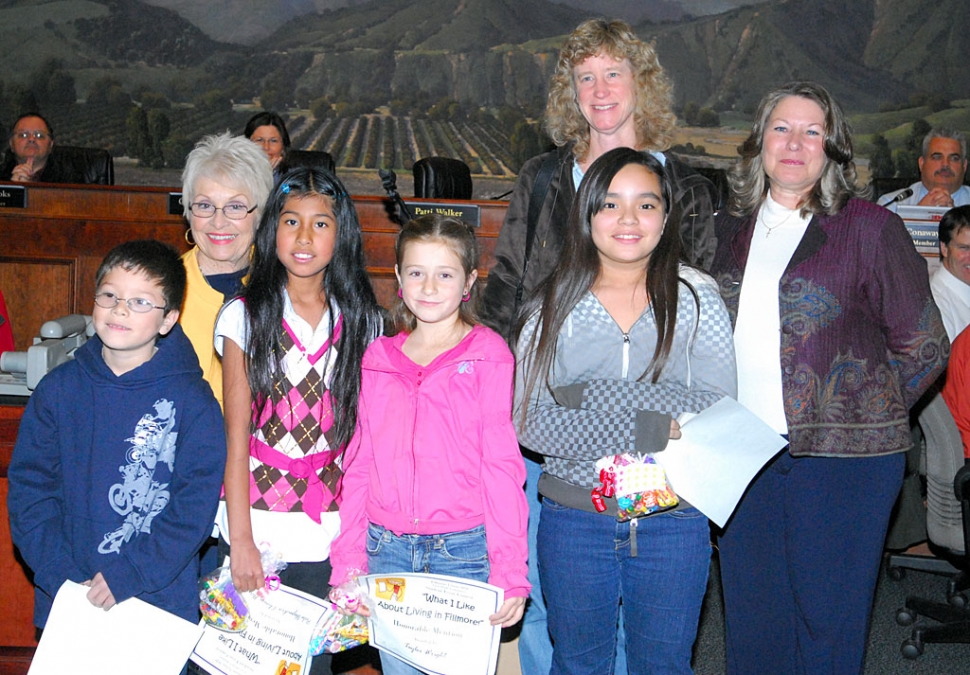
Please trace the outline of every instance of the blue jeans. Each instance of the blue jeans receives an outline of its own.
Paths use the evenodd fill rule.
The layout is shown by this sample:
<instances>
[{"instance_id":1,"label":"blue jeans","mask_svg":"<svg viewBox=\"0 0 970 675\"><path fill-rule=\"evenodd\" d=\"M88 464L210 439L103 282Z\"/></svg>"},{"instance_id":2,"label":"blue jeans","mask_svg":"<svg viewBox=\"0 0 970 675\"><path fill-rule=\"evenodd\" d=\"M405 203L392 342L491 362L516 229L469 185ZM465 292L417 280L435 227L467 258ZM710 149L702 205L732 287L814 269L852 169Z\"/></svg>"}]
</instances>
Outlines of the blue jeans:
<instances>
[{"instance_id":1,"label":"blue jeans","mask_svg":"<svg viewBox=\"0 0 970 675\"><path fill-rule=\"evenodd\" d=\"M607 516L568 508L544 497L538 536L538 556L553 643L552 675L600 675L612 673L621 600L626 629L626 657L630 675L691 674L691 656L710 567L711 548L708 520L694 508L621 523ZM635 535L637 553L633 555L631 540Z\"/></svg>"},{"instance_id":2,"label":"blue jeans","mask_svg":"<svg viewBox=\"0 0 970 675\"><path fill-rule=\"evenodd\" d=\"M541 503L538 495L537 484L542 472L542 464L533 460L526 456L524 460L526 471L525 493L529 511L528 516L528 580L532 587L524 615L518 645L519 658L522 675L549 675L552 658L552 644L548 633L546 604L543 597L539 574L536 551L536 543L539 524Z\"/></svg>"},{"instance_id":3,"label":"blue jeans","mask_svg":"<svg viewBox=\"0 0 970 675\"><path fill-rule=\"evenodd\" d=\"M523 456L526 471L525 493L528 506L528 580L532 586L524 616L518 643L518 651L521 671L522 675L549 675L551 669L553 648L548 629L546 604L543 596L537 558L537 538L540 518L541 500L538 493L537 484L542 473L542 463L532 460L527 454ZM625 631L621 607L616 643L614 675L627 675L627 669L625 649Z\"/></svg>"},{"instance_id":4,"label":"blue jeans","mask_svg":"<svg viewBox=\"0 0 970 675\"><path fill-rule=\"evenodd\" d=\"M488 582L490 566L488 560L484 525L460 532L434 535L397 535L381 526L370 523L367 535L368 570L370 574L403 573L430 573ZM417 675L423 672L395 657L382 651L381 656L382 671L384 675Z\"/></svg>"}]
</instances>

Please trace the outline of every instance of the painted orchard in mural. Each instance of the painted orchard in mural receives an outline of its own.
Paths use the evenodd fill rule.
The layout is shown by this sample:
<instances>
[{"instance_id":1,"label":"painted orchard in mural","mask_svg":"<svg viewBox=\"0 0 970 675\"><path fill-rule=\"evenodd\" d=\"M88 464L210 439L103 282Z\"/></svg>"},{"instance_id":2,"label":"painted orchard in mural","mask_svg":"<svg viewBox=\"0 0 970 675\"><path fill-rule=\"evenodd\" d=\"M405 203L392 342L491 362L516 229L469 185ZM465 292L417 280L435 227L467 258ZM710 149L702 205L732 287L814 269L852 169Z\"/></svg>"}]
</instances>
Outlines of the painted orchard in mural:
<instances>
[{"instance_id":1,"label":"painted orchard in mural","mask_svg":"<svg viewBox=\"0 0 970 675\"><path fill-rule=\"evenodd\" d=\"M759 97L770 88L793 78L816 79L830 89L852 114L858 152L886 174L915 164L910 140L914 122L970 129L970 71L963 64L970 37L957 27L970 24L970 5L961 0L926 3L915 0L770 2L755 4L738 0L683 0L637 11L607 0L424 0L265 2L238 0L213 5L177 0L30 0L0 2L0 125L7 125L21 110L40 109L51 119L61 144L103 147L146 168L179 169L188 150L202 134L229 129L239 133L252 112L268 108L284 115L295 148L328 151L344 170L390 168L405 172L421 156L444 155L463 159L477 177L509 177L545 144L539 125L548 81L562 37L589 14L626 11L640 36L655 40L661 60L675 84L676 108L686 131L678 139L681 153L733 157L737 128L744 128Z\"/></svg>"}]
</instances>

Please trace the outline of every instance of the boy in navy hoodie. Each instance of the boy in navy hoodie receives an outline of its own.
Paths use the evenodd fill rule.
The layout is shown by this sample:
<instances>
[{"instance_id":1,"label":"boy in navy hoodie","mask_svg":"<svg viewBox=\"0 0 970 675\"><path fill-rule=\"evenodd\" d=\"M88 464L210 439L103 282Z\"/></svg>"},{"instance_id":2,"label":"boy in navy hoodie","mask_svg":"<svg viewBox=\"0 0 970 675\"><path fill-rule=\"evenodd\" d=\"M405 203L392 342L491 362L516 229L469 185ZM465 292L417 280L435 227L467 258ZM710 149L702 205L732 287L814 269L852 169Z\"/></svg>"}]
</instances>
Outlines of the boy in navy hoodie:
<instances>
[{"instance_id":1,"label":"boy in navy hoodie","mask_svg":"<svg viewBox=\"0 0 970 675\"><path fill-rule=\"evenodd\" d=\"M108 253L97 273L92 322L97 333L77 351L74 358L43 377L26 406L10 466L8 503L13 541L34 574L35 594L34 625L44 628L54 596L65 579L87 585L90 603L106 610L129 597L137 597L194 623L198 620L199 549L210 533L220 493L226 454L224 427L219 406L204 379L194 350L177 323L187 277L176 250L160 242L149 240L124 243Z\"/></svg>"}]
</instances>

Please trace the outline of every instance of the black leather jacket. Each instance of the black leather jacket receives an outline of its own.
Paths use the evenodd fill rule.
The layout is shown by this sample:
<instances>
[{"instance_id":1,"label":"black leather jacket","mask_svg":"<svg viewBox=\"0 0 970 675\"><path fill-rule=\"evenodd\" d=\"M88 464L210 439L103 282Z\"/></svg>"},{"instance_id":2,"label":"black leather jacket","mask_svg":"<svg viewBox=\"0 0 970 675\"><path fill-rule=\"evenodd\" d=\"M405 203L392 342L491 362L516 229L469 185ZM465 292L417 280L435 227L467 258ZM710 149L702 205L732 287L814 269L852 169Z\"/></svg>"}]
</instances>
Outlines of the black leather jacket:
<instances>
[{"instance_id":1,"label":"black leather jacket","mask_svg":"<svg viewBox=\"0 0 970 675\"><path fill-rule=\"evenodd\" d=\"M510 341L521 306L527 302L558 263L569 212L576 195L572 177L574 158L571 143L527 160L519 173L494 252L496 263L489 273L482 308L483 322ZM671 180L673 190L670 220L680 224L685 261L705 270L709 269L716 247L714 224L714 187L712 183L670 154L665 152L665 169ZM526 265L525 257L529 204L537 176L545 160L555 154L557 162L538 217L530 258ZM520 304L516 302L516 292L521 279L523 288Z\"/></svg>"}]
</instances>

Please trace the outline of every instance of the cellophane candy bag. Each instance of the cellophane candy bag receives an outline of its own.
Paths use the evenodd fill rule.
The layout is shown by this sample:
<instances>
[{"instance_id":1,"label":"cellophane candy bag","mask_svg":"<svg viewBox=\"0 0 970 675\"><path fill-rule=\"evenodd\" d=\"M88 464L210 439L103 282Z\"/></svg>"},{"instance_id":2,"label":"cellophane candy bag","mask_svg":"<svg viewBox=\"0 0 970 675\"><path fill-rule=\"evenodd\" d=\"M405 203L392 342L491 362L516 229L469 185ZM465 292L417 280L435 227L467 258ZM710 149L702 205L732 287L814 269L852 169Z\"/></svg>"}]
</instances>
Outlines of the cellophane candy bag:
<instances>
[{"instance_id":1,"label":"cellophane candy bag","mask_svg":"<svg viewBox=\"0 0 970 675\"><path fill-rule=\"evenodd\" d=\"M329 594L331 605L315 628L310 645L310 653L315 656L324 653L335 653L367 643L369 636L366 618L355 612L364 604L364 595L356 580L361 573L356 570L347 581L333 588ZM344 612L354 612L349 614Z\"/></svg>"},{"instance_id":2,"label":"cellophane candy bag","mask_svg":"<svg viewBox=\"0 0 970 675\"><path fill-rule=\"evenodd\" d=\"M596 465L600 472L600 485L592 490L591 494L594 505L600 511L607 510L602 498L615 496L617 505L617 519L623 521L674 507L680 501L669 484L664 470L650 455L625 453L600 459Z\"/></svg>"},{"instance_id":3,"label":"cellophane candy bag","mask_svg":"<svg viewBox=\"0 0 970 675\"><path fill-rule=\"evenodd\" d=\"M218 629L230 632L241 632L246 628L249 609L244 598L245 593L238 592L233 584L229 565L224 565L203 576L199 584L200 609L203 618L206 623ZM260 593L278 588L279 584L278 573L286 567L287 563L266 545L260 545L261 561L266 582L265 588L255 592Z\"/></svg>"}]
</instances>

